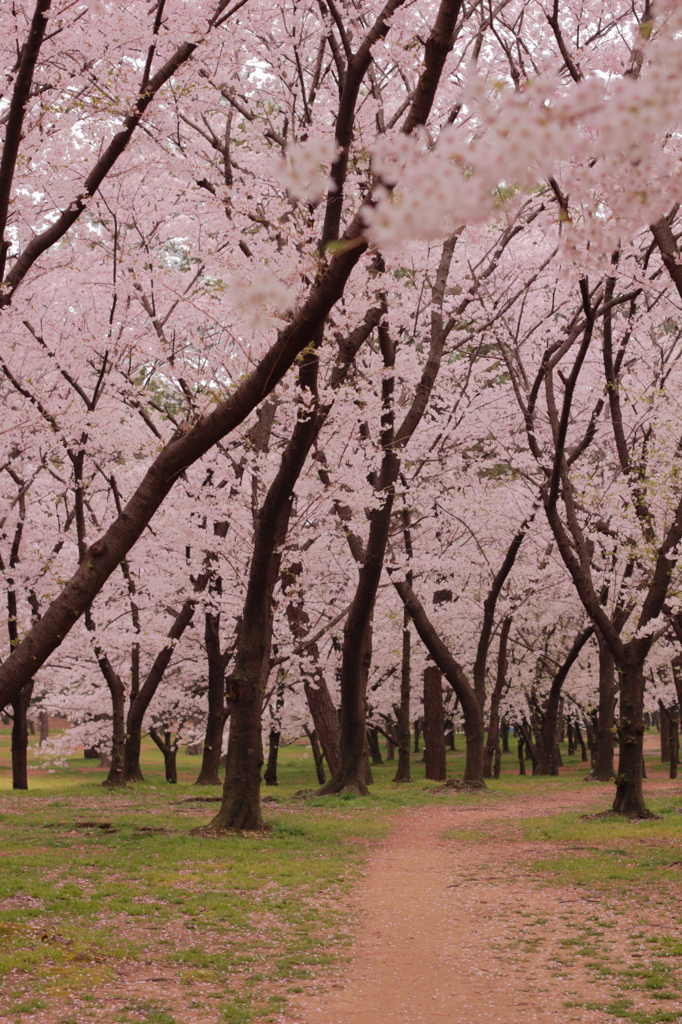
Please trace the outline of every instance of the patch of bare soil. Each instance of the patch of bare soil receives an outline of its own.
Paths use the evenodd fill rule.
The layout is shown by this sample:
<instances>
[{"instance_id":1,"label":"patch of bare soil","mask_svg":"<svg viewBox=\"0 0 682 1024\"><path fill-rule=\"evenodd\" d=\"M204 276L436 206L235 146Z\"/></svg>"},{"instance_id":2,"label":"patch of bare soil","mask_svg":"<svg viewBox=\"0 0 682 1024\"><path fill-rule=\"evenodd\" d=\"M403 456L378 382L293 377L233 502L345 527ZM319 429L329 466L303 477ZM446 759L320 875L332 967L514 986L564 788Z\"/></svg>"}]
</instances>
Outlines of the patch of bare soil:
<instances>
[{"instance_id":1,"label":"patch of bare soil","mask_svg":"<svg viewBox=\"0 0 682 1024\"><path fill-rule=\"evenodd\" d=\"M531 870L532 861L561 849L555 843L523 841L514 825L519 819L576 810L602 810L611 789L596 785L587 789L471 807L432 807L405 814L372 859L352 909L360 914L352 965L316 993L300 996L290 1018L298 1024L432 1024L482 1024L503 1021L507 1024L558 1024L618 1021L618 1000L631 999L629 1014L639 1010L641 1020L682 1020L678 991L664 1005L633 982L652 957L646 930L658 920L671 923L670 905L647 903L592 893L580 887L568 887ZM648 785L648 791L679 791L676 783L658 782ZM442 836L444 832L457 836L457 841ZM661 1019L656 1010L671 1014Z\"/></svg>"}]
</instances>

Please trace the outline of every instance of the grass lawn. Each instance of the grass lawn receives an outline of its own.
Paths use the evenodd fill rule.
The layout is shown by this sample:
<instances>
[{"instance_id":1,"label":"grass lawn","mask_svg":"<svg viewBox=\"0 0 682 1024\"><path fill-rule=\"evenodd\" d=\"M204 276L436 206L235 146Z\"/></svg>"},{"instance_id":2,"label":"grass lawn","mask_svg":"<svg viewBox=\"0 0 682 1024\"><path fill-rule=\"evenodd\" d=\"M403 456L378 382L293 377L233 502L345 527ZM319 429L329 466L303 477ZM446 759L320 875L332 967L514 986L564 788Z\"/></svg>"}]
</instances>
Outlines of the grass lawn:
<instances>
[{"instance_id":1,"label":"grass lawn","mask_svg":"<svg viewBox=\"0 0 682 1024\"><path fill-rule=\"evenodd\" d=\"M394 765L374 767L375 782L369 799L319 798L295 794L316 787L312 755L302 742L280 750L280 786L263 789L269 833L213 839L190 835L192 829L209 821L215 806L195 799L219 796L219 789L192 786L201 759L179 754L177 787L164 783L162 757L150 741L145 740L142 763L146 781L113 793L100 785L106 773L92 761L74 757L63 770L30 772L29 792L12 792L9 765L9 728L0 728L0 834L3 838L0 892L0 1023L79 1024L89 1021L159 1024L245 1023L284 1020L288 995L324 981L325 971L348 955L350 925L345 898L373 847L389 832L392 817L402 808L456 800L487 806L533 792L580 787L587 768L572 756L558 779L518 778L515 754L505 755L502 777L483 795L463 796L425 782L417 756L412 786L393 786ZM668 883L673 848L678 851L682 819L668 797L662 822L639 823L583 822L577 813L520 821L513 826L522 837L546 840L552 855L537 858L534 868L541 879L543 871L560 872L588 888L608 884L649 891ZM448 753L449 775L462 774L463 755ZM649 776L664 778L653 751L649 759ZM661 949L661 957L682 953L682 946ZM610 804L611 789L603 786L604 809ZM567 846L565 857L556 855L557 841ZM636 845L644 834L652 839L645 849Z\"/></svg>"}]
</instances>

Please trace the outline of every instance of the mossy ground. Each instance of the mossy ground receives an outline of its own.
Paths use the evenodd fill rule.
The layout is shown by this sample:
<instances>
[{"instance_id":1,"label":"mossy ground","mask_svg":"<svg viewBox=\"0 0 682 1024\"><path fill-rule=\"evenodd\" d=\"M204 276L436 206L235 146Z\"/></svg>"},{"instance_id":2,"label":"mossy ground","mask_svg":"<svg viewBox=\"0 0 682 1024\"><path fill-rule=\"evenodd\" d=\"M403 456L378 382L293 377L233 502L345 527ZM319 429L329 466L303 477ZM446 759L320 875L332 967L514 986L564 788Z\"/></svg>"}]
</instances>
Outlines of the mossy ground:
<instances>
[{"instance_id":1,"label":"mossy ground","mask_svg":"<svg viewBox=\"0 0 682 1024\"><path fill-rule=\"evenodd\" d=\"M115 792L101 786L105 773L92 761L74 757L63 770L30 772L29 792L12 792L9 768L9 728L0 728L0 833L3 842L0 893L0 1023L77 1024L97 1020L107 1024L201 1024L212 1021L240 1024L280 1020L290 994L310 985L348 953L350 925L345 897L375 844L386 835L396 811L429 803L492 804L537 792L582 787L587 767L572 756L557 779L520 778L514 753L504 757L503 776L481 795L456 794L424 781L422 764L415 757L413 785L392 785L395 764L375 767L371 798L295 796L316 786L311 752L303 742L281 749L279 787L263 789L268 833L213 839L190 834L210 819L215 805L190 799L220 795L218 789L193 786L200 758L179 755L179 785L165 784L161 756L148 740L143 747L144 782ZM678 887L682 817L672 796L655 804L662 820L641 822L582 821L577 813L500 824L509 835L547 844L547 856L538 855L532 866L540 879L546 872L587 889L610 886L638 892L642 899L664 886ZM682 944L667 934L647 975L623 980L629 984L656 985L667 992ZM449 752L449 775L462 775L463 755ZM649 777L664 777L654 753L649 757ZM603 786L604 808L608 807L612 790Z\"/></svg>"}]
</instances>

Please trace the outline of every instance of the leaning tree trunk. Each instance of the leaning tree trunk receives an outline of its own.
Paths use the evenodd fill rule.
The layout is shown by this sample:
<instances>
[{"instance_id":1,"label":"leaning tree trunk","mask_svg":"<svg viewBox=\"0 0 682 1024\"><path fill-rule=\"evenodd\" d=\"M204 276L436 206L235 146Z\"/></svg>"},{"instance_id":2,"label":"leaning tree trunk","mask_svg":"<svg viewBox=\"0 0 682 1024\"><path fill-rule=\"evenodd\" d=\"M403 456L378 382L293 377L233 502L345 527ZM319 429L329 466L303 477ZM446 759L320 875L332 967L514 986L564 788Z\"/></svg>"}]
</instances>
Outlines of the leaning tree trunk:
<instances>
[{"instance_id":1,"label":"leaning tree trunk","mask_svg":"<svg viewBox=\"0 0 682 1024\"><path fill-rule=\"evenodd\" d=\"M169 641L158 654L139 691L133 690L130 697L125 736L123 777L125 782L143 781L140 761L143 721L150 704L162 681L175 649L185 630L192 622L195 603L193 598L186 598L167 635ZM195 586L195 591L203 590L208 582L208 576L203 576Z\"/></svg>"},{"instance_id":2,"label":"leaning tree trunk","mask_svg":"<svg viewBox=\"0 0 682 1024\"><path fill-rule=\"evenodd\" d=\"M425 751L425 775L427 779L438 781L446 781L446 758L444 732L444 715L442 693L442 674L437 666L428 666L424 671L424 729Z\"/></svg>"},{"instance_id":3,"label":"leaning tree trunk","mask_svg":"<svg viewBox=\"0 0 682 1024\"><path fill-rule=\"evenodd\" d=\"M484 767L484 751L485 733L482 707L478 697L468 677L442 640L429 619L424 608L407 581L400 582L393 580L394 585L413 621L420 637L434 662L444 675L456 694L462 708L466 741L466 756L463 783L475 788L485 788L483 771Z\"/></svg>"},{"instance_id":4,"label":"leaning tree trunk","mask_svg":"<svg viewBox=\"0 0 682 1024\"><path fill-rule=\"evenodd\" d=\"M274 591L281 565L281 550L286 538L293 501L293 490L320 426L316 408L306 412L302 408L290 439L283 451L277 473L255 518L255 527L247 590L238 637L234 667L229 680L230 704L230 725L221 808L209 825L210 831L241 830L261 830L263 826L260 799L261 768L263 761L262 738L262 717L263 703L270 667ZM299 374L299 383L317 396L317 354L312 350L304 358Z\"/></svg>"},{"instance_id":5,"label":"leaning tree trunk","mask_svg":"<svg viewBox=\"0 0 682 1024\"><path fill-rule=\"evenodd\" d=\"M323 762L324 757L315 729L311 730L306 724L304 728L310 742L317 778L318 784L323 786L326 781Z\"/></svg>"},{"instance_id":6,"label":"leaning tree trunk","mask_svg":"<svg viewBox=\"0 0 682 1024\"><path fill-rule=\"evenodd\" d=\"M320 670L316 668L314 680L306 680L304 684L305 692L314 726L314 731L320 743L331 774L334 775L340 765L340 726L338 713L334 705L325 679Z\"/></svg>"},{"instance_id":7,"label":"leaning tree trunk","mask_svg":"<svg viewBox=\"0 0 682 1024\"><path fill-rule=\"evenodd\" d=\"M33 691L34 683L32 680L11 703L13 718L11 740L12 778L13 790L28 790L28 729L27 714Z\"/></svg>"},{"instance_id":8,"label":"leaning tree trunk","mask_svg":"<svg viewBox=\"0 0 682 1024\"><path fill-rule=\"evenodd\" d=\"M616 778L616 794L613 805L613 811L633 817L648 817L649 813L645 806L642 787L643 768L644 698L645 684L643 666L648 646L641 650L642 644L635 640L625 645L620 681L620 715L618 723L618 730L620 749L619 769Z\"/></svg>"},{"instance_id":9,"label":"leaning tree trunk","mask_svg":"<svg viewBox=\"0 0 682 1024\"><path fill-rule=\"evenodd\" d=\"M543 775L558 775L559 763L559 750L557 742L557 725L559 716L562 688L570 670L584 645L594 632L593 627L589 626L581 631L576 637L569 652L553 678L547 698L544 703L541 725L538 736L536 763L534 767L534 774Z\"/></svg>"}]
</instances>

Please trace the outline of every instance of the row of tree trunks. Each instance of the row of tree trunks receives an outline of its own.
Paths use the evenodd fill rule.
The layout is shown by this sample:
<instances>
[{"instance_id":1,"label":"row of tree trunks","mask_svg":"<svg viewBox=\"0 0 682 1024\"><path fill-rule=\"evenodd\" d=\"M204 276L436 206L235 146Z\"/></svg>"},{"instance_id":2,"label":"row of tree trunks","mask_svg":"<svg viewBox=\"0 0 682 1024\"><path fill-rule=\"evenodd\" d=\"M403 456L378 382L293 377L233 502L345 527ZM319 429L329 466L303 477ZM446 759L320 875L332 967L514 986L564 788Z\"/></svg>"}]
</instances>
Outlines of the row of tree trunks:
<instances>
[{"instance_id":1,"label":"row of tree trunks","mask_svg":"<svg viewBox=\"0 0 682 1024\"><path fill-rule=\"evenodd\" d=\"M391 528L396 484L401 468L400 454L421 421L439 370L446 340L453 327L445 325L442 310L447 281L459 231L445 241L431 296L432 311L430 346L422 374L402 423L396 427L394 398L396 345L385 319L378 325L378 339L385 372L382 382L382 412L380 430L380 445L383 453L379 470L370 479L382 504L369 513L369 535L366 546L356 537L348 535L349 545L359 564L357 584L345 624L340 678L341 700L341 765L331 780L320 791L321 796L351 790L363 795L367 793L366 743L365 732L366 707L365 688L371 654L371 629L377 592L383 570L386 549ZM461 7L461 0L441 0L437 16L425 45L425 63L402 130L408 135L426 122L447 55L455 41L455 28ZM461 313L471 299L464 298Z\"/></svg>"}]
</instances>

